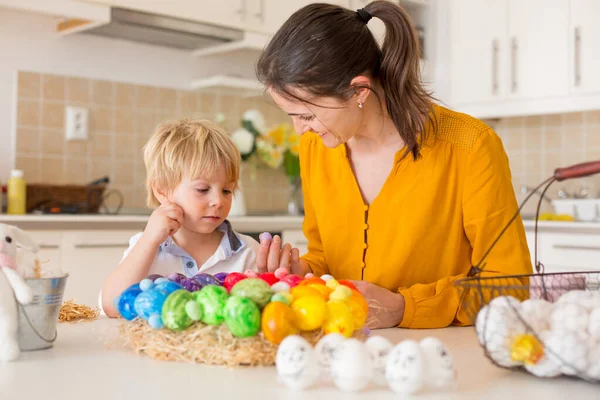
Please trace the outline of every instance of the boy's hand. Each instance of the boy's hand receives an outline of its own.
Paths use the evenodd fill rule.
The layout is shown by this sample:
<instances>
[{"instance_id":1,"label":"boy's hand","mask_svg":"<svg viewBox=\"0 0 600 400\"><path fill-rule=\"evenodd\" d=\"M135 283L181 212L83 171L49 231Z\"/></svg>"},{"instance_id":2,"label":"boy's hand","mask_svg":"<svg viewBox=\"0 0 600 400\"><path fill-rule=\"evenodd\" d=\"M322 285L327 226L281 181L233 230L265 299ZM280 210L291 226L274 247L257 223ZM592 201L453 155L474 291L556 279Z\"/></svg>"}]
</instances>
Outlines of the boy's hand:
<instances>
[{"instance_id":1,"label":"boy's hand","mask_svg":"<svg viewBox=\"0 0 600 400\"><path fill-rule=\"evenodd\" d=\"M159 245L166 240L168 236L171 236L177 232L183 223L184 214L182 209L178 205L171 203L165 203L155 209L151 215L143 234L154 244Z\"/></svg>"}]
</instances>

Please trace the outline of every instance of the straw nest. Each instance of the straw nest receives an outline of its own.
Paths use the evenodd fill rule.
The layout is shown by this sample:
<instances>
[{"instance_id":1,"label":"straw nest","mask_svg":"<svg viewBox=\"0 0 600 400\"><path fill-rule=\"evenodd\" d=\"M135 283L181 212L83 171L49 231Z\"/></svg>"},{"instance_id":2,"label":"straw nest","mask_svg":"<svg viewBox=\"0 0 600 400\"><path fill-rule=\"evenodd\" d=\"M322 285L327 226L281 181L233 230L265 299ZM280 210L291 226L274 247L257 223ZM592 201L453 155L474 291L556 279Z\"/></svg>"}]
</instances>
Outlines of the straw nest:
<instances>
[{"instance_id":1,"label":"straw nest","mask_svg":"<svg viewBox=\"0 0 600 400\"><path fill-rule=\"evenodd\" d=\"M229 367L246 366L270 366L275 364L277 346L265 339L262 332L251 338L235 338L224 324L215 327L203 324L199 322L182 332L174 332L167 329L155 329L149 326L147 322L138 318L132 321L122 320L119 329L119 337L123 346L129 348L138 354L143 353L156 360L175 361L216 365L224 365ZM300 334L314 346L323 335L323 331L313 331ZM354 332L354 337L364 340L365 335L362 330Z\"/></svg>"}]
</instances>

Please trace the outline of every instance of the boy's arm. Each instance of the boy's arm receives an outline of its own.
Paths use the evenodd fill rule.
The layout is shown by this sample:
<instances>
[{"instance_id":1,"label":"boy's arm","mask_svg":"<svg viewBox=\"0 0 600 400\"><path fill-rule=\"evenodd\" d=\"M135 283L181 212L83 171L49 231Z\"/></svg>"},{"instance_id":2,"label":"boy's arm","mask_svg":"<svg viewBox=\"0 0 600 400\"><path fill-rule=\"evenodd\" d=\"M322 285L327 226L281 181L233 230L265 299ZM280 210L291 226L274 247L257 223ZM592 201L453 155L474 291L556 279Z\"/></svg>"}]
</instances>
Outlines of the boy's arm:
<instances>
[{"instance_id":1,"label":"boy's arm","mask_svg":"<svg viewBox=\"0 0 600 400\"><path fill-rule=\"evenodd\" d=\"M116 269L110 273L105 282L101 293L102 297L102 308L108 317L114 318L118 316L118 312L115 308L113 302L125 289L147 277L150 269L155 259L159 244L156 243L147 236L141 234L136 242L133 241L138 238L132 238L132 243L129 251Z\"/></svg>"}]
</instances>

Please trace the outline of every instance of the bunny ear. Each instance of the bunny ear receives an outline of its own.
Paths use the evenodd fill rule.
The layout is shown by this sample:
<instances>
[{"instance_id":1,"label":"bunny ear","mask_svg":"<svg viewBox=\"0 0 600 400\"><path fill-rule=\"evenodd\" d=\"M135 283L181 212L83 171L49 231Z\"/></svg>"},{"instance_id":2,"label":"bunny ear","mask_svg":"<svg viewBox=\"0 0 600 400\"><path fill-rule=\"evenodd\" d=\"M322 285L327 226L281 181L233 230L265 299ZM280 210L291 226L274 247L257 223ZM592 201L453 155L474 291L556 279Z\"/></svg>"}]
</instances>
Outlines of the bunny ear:
<instances>
[{"instance_id":1,"label":"bunny ear","mask_svg":"<svg viewBox=\"0 0 600 400\"><path fill-rule=\"evenodd\" d=\"M19 227L11 226L13 233L16 240L21 246L30 250L35 253L39 252L39 246L23 231Z\"/></svg>"}]
</instances>

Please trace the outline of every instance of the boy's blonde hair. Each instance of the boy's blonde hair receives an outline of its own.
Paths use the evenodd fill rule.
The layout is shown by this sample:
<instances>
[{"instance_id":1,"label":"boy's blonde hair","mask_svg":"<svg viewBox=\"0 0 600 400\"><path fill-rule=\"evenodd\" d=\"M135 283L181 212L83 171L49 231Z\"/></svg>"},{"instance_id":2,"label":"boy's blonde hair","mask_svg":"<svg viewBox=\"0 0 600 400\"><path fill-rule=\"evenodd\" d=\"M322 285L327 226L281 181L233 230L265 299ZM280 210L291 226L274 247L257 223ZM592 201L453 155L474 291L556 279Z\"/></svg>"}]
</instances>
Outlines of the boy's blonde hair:
<instances>
[{"instance_id":1,"label":"boy's blonde hair","mask_svg":"<svg viewBox=\"0 0 600 400\"><path fill-rule=\"evenodd\" d=\"M149 207L158 207L160 203L154 194L153 185L169 192L174 189L185 176L191 179L210 176L220 168L224 168L228 181L235 182L237 188L241 155L238 150L225 131L215 123L207 120L193 120L184 119L176 121L169 121L161 123L144 147L144 161L146 169L146 186L148 193L147 202Z\"/></svg>"}]
</instances>

